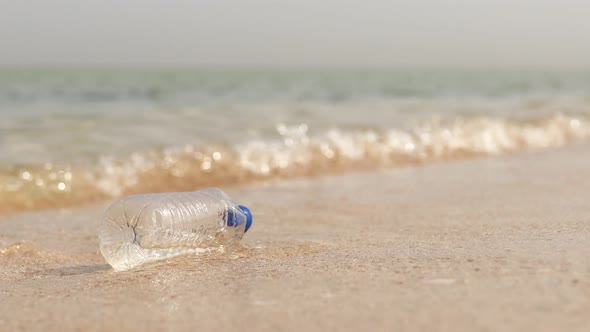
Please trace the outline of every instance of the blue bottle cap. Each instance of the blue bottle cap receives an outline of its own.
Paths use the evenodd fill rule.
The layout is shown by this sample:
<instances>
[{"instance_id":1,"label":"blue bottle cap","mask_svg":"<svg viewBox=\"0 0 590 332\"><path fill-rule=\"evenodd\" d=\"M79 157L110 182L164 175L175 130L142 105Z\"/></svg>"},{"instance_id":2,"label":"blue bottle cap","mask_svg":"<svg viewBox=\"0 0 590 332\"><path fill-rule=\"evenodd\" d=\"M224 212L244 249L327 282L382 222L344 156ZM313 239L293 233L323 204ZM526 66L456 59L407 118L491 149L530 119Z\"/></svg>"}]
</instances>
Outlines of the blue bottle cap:
<instances>
[{"instance_id":1,"label":"blue bottle cap","mask_svg":"<svg viewBox=\"0 0 590 332\"><path fill-rule=\"evenodd\" d=\"M233 209L228 209L227 222L227 226L232 227L236 227L245 223L245 231L246 233L252 224L252 215L250 210L246 206L238 205L239 209L246 215L246 221L242 214L235 213Z\"/></svg>"},{"instance_id":2,"label":"blue bottle cap","mask_svg":"<svg viewBox=\"0 0 590 332\"><path fill-rule=\"evenodd\" d=\"M250 209L245 206L241 205L239 205L239 208L246 214L247 218L245 230L245 232L247 232L251 226L253 221L252 213L251 213Z\"/></svg>"}]
</instances>

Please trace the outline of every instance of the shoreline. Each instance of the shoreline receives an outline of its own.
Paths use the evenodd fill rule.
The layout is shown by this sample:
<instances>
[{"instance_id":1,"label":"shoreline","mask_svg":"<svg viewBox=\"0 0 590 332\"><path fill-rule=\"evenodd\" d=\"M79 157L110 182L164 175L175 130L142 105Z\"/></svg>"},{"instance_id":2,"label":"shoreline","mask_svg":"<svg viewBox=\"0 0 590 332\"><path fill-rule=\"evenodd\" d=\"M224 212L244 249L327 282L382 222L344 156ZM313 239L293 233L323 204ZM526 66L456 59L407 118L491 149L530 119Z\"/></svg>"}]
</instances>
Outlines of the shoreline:
<instances>
[{"instance_id":1,"label":"shoreline","mask_svg":"<svg viewBox=\"0 0 590 332\"><path fill-rule=\"evenodd\" d=\"M307 125L288 126L280 125L277 129L280 140L247 141L237 145L189 145L144 151L118 157L104 156L91 166L60 165L47 162L0 167L0 213L7 213L48 208L78 207L82 204L104 201L134 194L174 191L191 191L197 188L242 184L255 184L262 181L293 179L352 173L356 171L394 169L411 165L424 165L449 161L521 153L587 142L590 137L590 123L587 119L556 113L531 118L521 121L490 117L457 118L448 122L434 119L412 129L360 130L328 130L318 135L309 134Z\"/></svg>"},{"instance_id":2,"label":"shoreline","mask_svg":"<svg viewBox=\"0 0 590 332\"><path fill-rule=\"evenodd\" d=\"M0 273L4 281L0 286L0 324L8 330L147 330L242 329L265 330L400 330L485 331L490 330L585 331L590 328L590 260L590 207L587 203L590 192L590 147L588 143L489 158L468 159L388 170L250 184L226 189L230 196L253 210L254 225L243 241L243 247L222 255L188 256L119 273L112 271L99 254L96 228L106 203L75 209L35 211L0 216Z\"/></svg>"}]
</instances>

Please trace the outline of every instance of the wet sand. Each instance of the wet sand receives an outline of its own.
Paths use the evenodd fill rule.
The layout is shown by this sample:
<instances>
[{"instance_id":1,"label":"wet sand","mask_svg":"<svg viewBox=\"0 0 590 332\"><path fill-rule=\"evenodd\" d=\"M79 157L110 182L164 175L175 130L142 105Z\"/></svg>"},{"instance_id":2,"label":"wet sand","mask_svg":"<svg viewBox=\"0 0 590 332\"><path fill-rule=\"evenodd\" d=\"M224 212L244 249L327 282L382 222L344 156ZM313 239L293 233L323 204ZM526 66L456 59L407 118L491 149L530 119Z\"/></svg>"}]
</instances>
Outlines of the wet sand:
<instances>
[{"instance_id":1,"label":"wet sand","mask_svg":"<svg viewBox=\"0 0 590 332\"><path fill-rule=\"evenodd\" d=\"M589 331L590 327L590 145L578 145L560 149L501 157L462 161L385 171L252 185L228 190L229 195L251 207L255 217L254 225L243 241L243 247L228 253L185 257L118 273L107 266L98 250L97 230L99 217L106 204L76 209L45 211L0 216L0 331L37 330L49 331L84 330L116 331L141 330L208 331L212 330L293 331L357 330L392 331Z\"/></svg>"}]
</instances>

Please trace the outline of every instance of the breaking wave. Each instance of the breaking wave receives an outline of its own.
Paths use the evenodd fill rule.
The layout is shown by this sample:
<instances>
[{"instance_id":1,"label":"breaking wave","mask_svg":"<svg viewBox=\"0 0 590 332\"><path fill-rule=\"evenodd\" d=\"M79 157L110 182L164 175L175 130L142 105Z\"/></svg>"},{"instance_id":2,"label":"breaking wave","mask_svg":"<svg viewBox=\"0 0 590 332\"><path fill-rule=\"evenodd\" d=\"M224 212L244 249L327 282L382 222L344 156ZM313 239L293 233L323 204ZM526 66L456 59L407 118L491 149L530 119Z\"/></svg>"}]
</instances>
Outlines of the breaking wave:
<instances>
[{"instance_id":1,"label":"breaking wave","mask_svg":"<svg viewBox=\"0 0 590 332\"><path fill-rule=\"evenodd\" d=\"M518 121L495 118L459 118L448 122L433 121L410 130L392 129L384 131L368 130L356 131L332 130L313 136L308 134L308 125L302 124L293 126L277 125L278 139L246 142L231 146L215 145L196 146L188 145L160 150L142 151L126 156L102 156L91 166L52 163L20 165L0 165L0 213L51 207L62 207L114 198L133 193L195 190L204 186L231 185L267 179L278 179L419 164L479 156L492 156L524 150L554 147L590 138L590 122L584 118L558 114L547 117Z\"/></svg>"}]
</instances>

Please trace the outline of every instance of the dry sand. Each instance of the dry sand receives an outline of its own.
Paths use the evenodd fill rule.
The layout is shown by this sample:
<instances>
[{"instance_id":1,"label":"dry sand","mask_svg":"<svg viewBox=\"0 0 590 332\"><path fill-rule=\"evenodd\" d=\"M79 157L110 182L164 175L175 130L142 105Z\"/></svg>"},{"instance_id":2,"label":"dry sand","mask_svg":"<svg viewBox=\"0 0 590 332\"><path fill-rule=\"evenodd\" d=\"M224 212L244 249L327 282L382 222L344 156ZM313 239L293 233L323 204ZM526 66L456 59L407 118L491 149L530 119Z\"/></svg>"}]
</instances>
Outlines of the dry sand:
<instances>
[{"instance_id":1,"label":"dry sand","mask_svg":"<svg viewBox=\"0 0 590 332\"><path fill-rule=\"evenodd\" d=\"M252 207L256 220L241 247L230 253L199 257L190 256L121 273L113 272L98 253L97 226L104 205L72 210L33 212L0 217L0 330L77 330L266 331L289 330L317 331L334 330L407 331L590 331L590 145L579 145L556 150L494 158L473 160L371 173L253 185L227 191L237 200Z\"/></svg>"}]
</instances>

